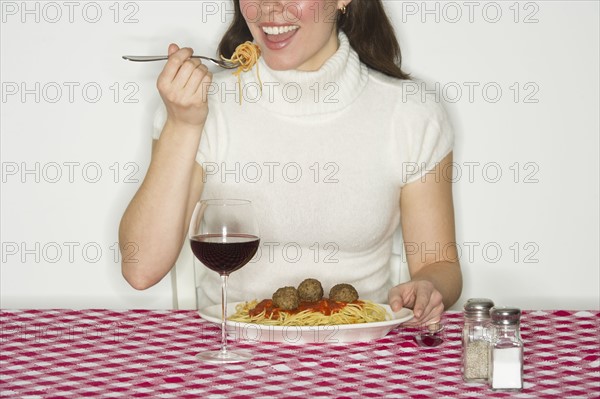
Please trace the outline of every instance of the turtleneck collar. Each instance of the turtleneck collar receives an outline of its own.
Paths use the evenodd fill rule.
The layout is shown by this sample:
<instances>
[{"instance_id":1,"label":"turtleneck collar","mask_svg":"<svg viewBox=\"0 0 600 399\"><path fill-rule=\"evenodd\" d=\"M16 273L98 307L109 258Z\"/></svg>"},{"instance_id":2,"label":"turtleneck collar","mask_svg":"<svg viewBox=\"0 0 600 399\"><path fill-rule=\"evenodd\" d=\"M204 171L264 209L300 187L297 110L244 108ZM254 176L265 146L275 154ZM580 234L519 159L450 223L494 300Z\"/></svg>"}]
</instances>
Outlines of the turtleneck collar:
<instances>
[{"instance_id":1,"label":"turtleneck collar","mask_svg":"<svg viewBox=\"0 0 600 399\"><path fill-rule=\"evenodd\" d=\"M276 71L268 67L261 57L257 64L252 70L242 74L241 79L243 96L254 100L258 104L276 113L289 116L313 115L333 112L341 110L353 102L365 87L368 79L368 68L360 62L358 54L351 48L348 37L342 31L338 35L340 45L335 54L327 60L318 71L300 71L296 70ZM255 91L259 86L259 76L262 83L262 94Z\"/></svg>"}]
</instances>

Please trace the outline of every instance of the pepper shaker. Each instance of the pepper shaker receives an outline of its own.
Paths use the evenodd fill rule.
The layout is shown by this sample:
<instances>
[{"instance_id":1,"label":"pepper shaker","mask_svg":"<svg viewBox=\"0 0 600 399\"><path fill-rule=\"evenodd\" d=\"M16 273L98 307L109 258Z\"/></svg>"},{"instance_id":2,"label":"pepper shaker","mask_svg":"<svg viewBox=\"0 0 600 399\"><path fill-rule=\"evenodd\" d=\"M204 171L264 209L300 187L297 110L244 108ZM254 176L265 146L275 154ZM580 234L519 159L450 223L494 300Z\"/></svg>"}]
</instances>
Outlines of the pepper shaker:
<instances>
[{"instance_id":1,"label":"pepper shaker","mask_svg":"<svg viewBox=\"0 0 600 399\"><path fill-rule=\"evenodd\" d=\"M461 369L463 380L467 382L488 382L489 354L489 342L490 336L489 332L490 320L489 310L494 306L494 302L490 299L486 298L470 298L464 305L464 324L462 338L462 360Z\"/></svg>"},{"instance_id":2,"label":"pepper shaker","mask_svg":"<svg viewBox=\"0 0 600 399\"><path fill-rule=\"evenodd\" d=\"M515 391L523 388L523 358L524 346L520 336L520 320L521 312L519 308L503 307L493 307L490 312L493 329L489 353L490 360L489 371L489 383L492 390L500 390Z\"/></svg>"}]
</instances>

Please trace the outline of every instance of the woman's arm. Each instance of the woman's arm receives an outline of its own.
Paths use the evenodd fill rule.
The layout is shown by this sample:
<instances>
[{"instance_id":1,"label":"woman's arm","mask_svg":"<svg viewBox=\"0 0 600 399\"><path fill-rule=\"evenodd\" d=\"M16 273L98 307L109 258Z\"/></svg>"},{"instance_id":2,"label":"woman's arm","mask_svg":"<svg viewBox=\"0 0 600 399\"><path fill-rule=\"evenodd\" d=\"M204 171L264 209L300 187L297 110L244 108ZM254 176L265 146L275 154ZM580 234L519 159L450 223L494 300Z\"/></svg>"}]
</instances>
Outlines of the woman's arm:
<instances>
[{"instance_id":1,"label":"woman's arm","mask_svg":"<svg viewBox=\"0 0 600 399\"><path fill-rule=\"evenodd\" d=\"M170 58L158 79L157 86L167 109L167 120L159 139L153 143L152 157L149 168L143 182L123 215L119 230L120 246L123 252L134 249L135 253L123 253L122 272L126 280L136 289L145 289L159 282L171 269L180 253L193 208L201 195L203 183L203 171L195 159L205 121L208 113L207 90L212 78L206 67L197 60L191 60L192 50L170 45L169 50Z\"/></svg>"},{"instance_id":2,"label":"woman's arm","mask_svg":"<svg viewBox=\"0 0 600 399\"><path fill-rule=\"evenodd\" d=\"M407 259L411 278L410 282L396 286L389 291L389 303L395 311L404 306L413 308L415 315L414 324L427 324L439 321L444 309L453 305L458 299L462 290L462 276L456 247L454 213L452 195L452 176L445 172L451 171L452 155L450 152L435 168L422 179L409 183L402 189L400 202L403 237L407 251Z\"/></svg>"}]
</instances>

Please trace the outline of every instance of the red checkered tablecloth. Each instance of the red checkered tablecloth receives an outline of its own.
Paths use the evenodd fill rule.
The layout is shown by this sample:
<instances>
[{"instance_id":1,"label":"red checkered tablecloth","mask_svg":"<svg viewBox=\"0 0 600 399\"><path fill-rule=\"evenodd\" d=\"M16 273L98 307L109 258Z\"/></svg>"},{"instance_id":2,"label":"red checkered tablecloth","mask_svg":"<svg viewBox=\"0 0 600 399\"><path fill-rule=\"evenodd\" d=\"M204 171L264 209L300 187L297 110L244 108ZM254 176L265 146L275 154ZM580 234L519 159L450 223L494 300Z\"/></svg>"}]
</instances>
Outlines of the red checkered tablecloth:
<instances>
[{"instance_id":1,"label":"red checkered tablecloth","mask_svg":"<svg viewBox=\"0 0 600 399\"><path fill-rule=\"evenodd\" d=\"M203 320L193 311L39 310L5 310L0 312L0 398L196 398L316 397L395 398L600 398L600 314L596 311L528 311L522 315L522 334L525 344L525 388L517 393L493 392L484 385L463 383L460 373L462 314L455 312L445 313L445 343L435 348L419 348L413 341L414 329L398 328L382 339L364 343L299 345L232 341L232 347L253 350L255 357L249 364L211 365L196 361L194 354L202 350L219 348L219 327Z\"/></svg>"}]
</instances>

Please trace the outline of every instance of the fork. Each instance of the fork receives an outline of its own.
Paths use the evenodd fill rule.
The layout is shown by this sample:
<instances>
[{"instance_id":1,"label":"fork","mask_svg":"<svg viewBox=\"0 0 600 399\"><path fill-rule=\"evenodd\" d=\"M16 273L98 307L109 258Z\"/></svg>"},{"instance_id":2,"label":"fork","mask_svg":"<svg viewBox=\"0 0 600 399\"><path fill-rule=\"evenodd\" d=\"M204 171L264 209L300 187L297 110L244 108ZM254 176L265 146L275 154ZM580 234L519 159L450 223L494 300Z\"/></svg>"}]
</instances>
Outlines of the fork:
<instances>
[{"instance_id":1,"label":"fork","mask_svg":"<svg viewBox=\"0 0 600 399\"><path fill-rule=\"evenodd\" d=\"M233 69L238 68L240 64L228 61L223 60L219 60L204 56L197 55L193 55L189 58L197 58L201 59L206 60L220 67L227 69ZM146 62L155 61L168 60L169 56L132 56L126 55L121 57L124 59L135 62Z\"/></svg>"}]
</instances>

